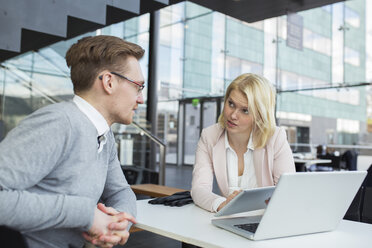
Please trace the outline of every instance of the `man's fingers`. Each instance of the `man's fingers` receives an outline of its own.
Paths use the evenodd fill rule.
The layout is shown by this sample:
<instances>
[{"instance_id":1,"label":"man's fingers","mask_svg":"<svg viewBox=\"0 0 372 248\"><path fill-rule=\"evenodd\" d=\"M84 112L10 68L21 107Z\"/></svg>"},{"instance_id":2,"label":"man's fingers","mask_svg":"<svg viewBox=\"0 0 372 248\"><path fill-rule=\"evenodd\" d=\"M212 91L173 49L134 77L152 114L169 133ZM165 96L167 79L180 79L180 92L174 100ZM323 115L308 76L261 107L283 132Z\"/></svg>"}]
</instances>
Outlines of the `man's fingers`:
<instances>
[{"instance_id":1,"label":"man's fingers","mask_svg":"<svg viewBox=\"0 0 372 248\"><path fill-rule=\"evenodd\" d=\"M126 230L127 226L128 226L129 222L128 220L122 220L124 221L112 223L108 226L110 230Z\"/></svg>"},{"instance_id":2,"label":"man's fingers","mask_svg":"<svg viewBox=\"0 0 372 248\"><path fill-rule=\"evenodd\" d=\"M109 243L114 245L118 244L121 240L121 237L116 235L104 235L100 236L99 240L104 243Z\"/></svg>"},{"instance_id":3,"label":"man's fingers","mask_svg":"<svg viewBox=\"0 0 372 248\"><path fill-rule=\"evenodd\" d=\"M109 247L110 244L111 246L119 244L122 245L126 244L127 241L130 235L128 231L117 231L113 232L113 235L102 235L99 239L97 243L94 244L96 245L104 248Z\"/></svg>"},{"instance_id":4,"label":"man's fingers","mask_svg":"<svg viewBox=\"0 0 372 248\"><path fill-rule=\"evenodd\" d=\"M124 220L127 220L135 224L137 223L136 220L131 214L123 212L119 212L115 209L111 207L106 207L104 204L100 203L97 206L98 209L105 213L109 215L115 216L115 220L116 222L120 222Z\"/></svg>"},{"instance_id":5,"label":"man's fingers","mask_svg":"<svg viewBox=\"0 0 372 248\"><path fill-rule=\"evenodd\" d=\"M105 243L97 246L101 247L99 248L111 248L115 245L109 243Z\"/></svg>"},{"instance_id":6,"label":"man's fingers","mask_svg":"<svg viewBox=\"0 0 372 248\"><path fill-rule=\"evenodd\" d=\"M97 208L101 210L102 212L102 208L103 210L106 206L102 203L98 203L97 206Z\"/></svg>"},{"instance_id":7,"label":"man's fingers","mask_svg":"<svg viewBox=\"0 0 372 248\"><path fill-rule=\"evenodd\" d=\"M96 238L90 235L86 232L83 232L82 234L85 240L89 241L90 242L91 242Z\"/></svg>"},{"instance_id":8,"label":"man's fingers","mask_svg":"<svg viewBox=\"0 0 372 248\"><path fill-rule=\"evenodd\" d=\"M120 232L114 232L114 234L120 236L121 238L120 242L119 243L120 245L124 245L127 241L129 239L130 233L127 231L122 231Z\"/></svg>"},{"instance_id":9,"label":"man's fingers","mask_svg":"<svg viewBox=\"0 0 372 248\"><path fill-rule=\"evenodd\" d=\"M125 245L127 242L129 238L129 234L130 235L128 232L128 236L126 238L122 238L120 242L118 243L121 245Z\"/></svg>"},{"instance_id":10,"label":"man's fingers","mask_svg":"<svg viewBox=\"0 0 372 248\"><path fill-rule=\"evenodd\" d=\"M127 220L135 224L137 223L135 218L131 215L127 213L123 212L118 213L120 214L115 215L116 219L117 217L116 221L120 222L124 220Z\"/></svg>"},{"instance_id":11,"label":"man's fingers","mask_svg":"<svg viewBox=\"0 0 372 248\"><path fill-rule=\"evenodd\" d=\"M103 248L110 248L116 245L120 242L122 238L118 236L114 235L101 235L100 237L93 240L92 243L96 246Z\"/></svg>"},{"instance_id":12,"label":"man's fingers","mask_svg":"<svg viewBox=\"0 0 372 248\"><path fill-rule=\"evenodd\" d=\"M97 242L93 244L97 247L104 248L111 248L116 244L109 243L105 243L101 241L97 240Z\"/></svg>"},{"instance_id":13,"label":"man's fingers","mask_svg":"<svg viewBox=\"0 0 372 248\"><path fill-rule=\"evenodd\" d=\"M103 204L101 203L100 202L97 206L98 209L107 214L111 215L115 215L119 213L117 210L111 207L107 207Z\"/></svg>"},{"instance_id":14,"label":"man's fingers","mask_svg":"<svg viewBox=\"0 0 372 248\"><path fill-rule=\"evenodd\" d=\"M85 239L86 240L96 246L97 246L104 247L102 246L106 243L100 241L99 238L100 237L90 235L86 232L83 232L82 234Z\"/></svg>"}]
</instances>

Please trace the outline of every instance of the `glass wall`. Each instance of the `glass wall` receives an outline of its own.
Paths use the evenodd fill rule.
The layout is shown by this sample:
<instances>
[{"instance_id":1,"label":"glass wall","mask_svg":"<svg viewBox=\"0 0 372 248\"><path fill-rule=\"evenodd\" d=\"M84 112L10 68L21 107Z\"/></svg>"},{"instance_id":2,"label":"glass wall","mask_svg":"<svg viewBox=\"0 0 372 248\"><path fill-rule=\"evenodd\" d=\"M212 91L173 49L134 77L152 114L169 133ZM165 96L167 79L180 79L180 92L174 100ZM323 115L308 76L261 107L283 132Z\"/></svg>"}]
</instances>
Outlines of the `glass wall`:
<instances>
[{"instance_id":1,"label":"glass wall","mask_svg":"<svg viewBox=\"0 0 372 248\"><path fill-rule=\"evenodd\" d=\"M146 50L148 49L149 14L120 23L116 24L80 36L66 41L59 42L48 47L35 51L29 52L7 61L3 62L0 71L0 82L1 116L0 127L1 133L0 138L2 138L26 116L35 110L48 104L70 99L73 97L73 90L71 81L69 75L70 73L65 61L65 54L69 47L78 40L86 36L93 36L102 34L117 36L136 43L140 45ZM148 55L147 53L140 62L146 81L147 73ZM146 113L146 105L139 105L137 121L143 120ZM146 102L147 97L146 86L143 94Z\"/></svg>"},{"instance_id":2,"label":"glass wall","mask_svg":"<svg viewBox=\"0 0 372 248\"><path fill-rule=\"evenodd\" d=\"M372 93L371 86L356 86L372 80L372 18L365 14L370 12L372 7L370 2L365 0L353 0L335 4L254 23L246 23L189 2L183 2L160 10L160 36L158 58L158 131L156 135L167 144L167 163L178 164L192 164L197 143L201 129L214 123L226 88L235 77L246 72L261 74L268 78L277 88L277 116L278 124L286 128L289 141L295 143L338 145L357 145L367 147L372 146ZM0 70L0 79L1 115L0 128L2 137L23 118L37 108L55 101L65 100L72 96L72 85L69 78L69 71L65 64L64 55L69 46L81 37L77 37L71 40L60 42L36 52L31 52L5 62ZM142 45L148 52L149 41L149 13L96 31L85 35L111 34ZM194 105L191 100L203 97L221 97L218 101L209 101ZM144 124L146 103L140 106L136 121ZM145 78L148 71L148 53L140 62ZM179 105L180 100L190 99L189 104ZM147 99L146 87L143 96Z\"/></svg>"},{"instance_id":3,"label":"glass wall","mask_svg":"<svg viewBox=\"0 0 372 248\"><path fill-rule=\"evenodd\" d=\"M50 103L61 101L69 98L72 94L72 85L69 78L69 71L64 61L64 58L59 54L58 50L48 47L36 52L31 52L3 63L0 69L0 81L1 119L0 123L1 133L0 137L2 137L13 128L26 116L35 110Z\"/></svg>"},{"instance_id":4,"label":"glass wall","mask_svg":"<svg viewBox=\"0 0 372 248\"><path fill-rule=\"evenodd\" d=\"M182 92L178 93L180 99L188 98L203 99L203 97L222 96L226 88L235 77L246 72L264 74L278 89L277 108L278 124L287 128L290 143L304 143L314 146L318 144L339 145L350 145L355 144L369 147L372 143L367 121L371 114L367 114L370 87L353 87L366 82L366 17L365 12L366 4L365 0L355 0L336 4L306 11L295 13L296 20L302 20L297 26L303 36L296 47L291 42L293 38L290 30L294 24L285 16L270 19L254 23L246 23L188 2L178 5L184 9L183 35L184 33L183 56L179 58L183 63ZM183 125L186 125L183 145L184 159L178 163L193 164L191 157L196 147L196 138L200 132L200 119L206 118L197 107L186 104ZM179 25L178 21L168 25ZM175 95L168 99L176 99ZM205 106L217 104L213 102Z\"/></svg>"}]
</instances>

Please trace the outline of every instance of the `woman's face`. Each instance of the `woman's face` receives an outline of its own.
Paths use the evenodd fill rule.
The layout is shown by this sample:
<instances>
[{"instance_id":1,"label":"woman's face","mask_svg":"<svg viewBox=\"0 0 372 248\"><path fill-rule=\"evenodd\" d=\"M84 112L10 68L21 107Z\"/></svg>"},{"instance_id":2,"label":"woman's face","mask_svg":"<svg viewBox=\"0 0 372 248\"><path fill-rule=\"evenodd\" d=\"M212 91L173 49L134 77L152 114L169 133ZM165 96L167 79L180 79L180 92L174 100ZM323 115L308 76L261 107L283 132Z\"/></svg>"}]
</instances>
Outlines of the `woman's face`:
<instances>
[{"instance_id":1,"label":"woman's face","mask_svg":"<svg viewBox=\"0 0 372 248\"><path fill-rule=\"evenodd\" d=\"M246 95L235 89L231 91L231 92L224 106L224 110L225 126L227 131L232 134L234 133L250 135L253 125L253 116L249 113L248 108L248 103Z\"/></svg>"}]
</instances>

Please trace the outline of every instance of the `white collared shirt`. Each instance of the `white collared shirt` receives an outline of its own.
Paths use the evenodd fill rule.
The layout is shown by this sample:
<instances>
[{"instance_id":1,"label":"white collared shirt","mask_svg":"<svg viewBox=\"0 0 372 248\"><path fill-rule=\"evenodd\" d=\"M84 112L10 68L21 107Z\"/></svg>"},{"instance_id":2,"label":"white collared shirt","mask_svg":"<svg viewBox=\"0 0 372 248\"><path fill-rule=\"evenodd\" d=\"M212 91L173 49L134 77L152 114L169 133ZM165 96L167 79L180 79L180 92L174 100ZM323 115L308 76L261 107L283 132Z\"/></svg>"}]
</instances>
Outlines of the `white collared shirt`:
<instances>
[{"instance_id":1,"label":"white collared shirt","mask_svg":"<svg viewBox=\"0 0 372 248\"><path fill-rule=\"evenodd\" d=\"M76 94L73 99L73 101L82 112L84 113L97 129L97 137L101 135L99 146L97 141L97 145L98 149L98 153L102 151L103 147L106 143L106 135L109 130L109 127L106 120L104 118L94 107L85 100Z\"/></svg>"},{"instance_id":2,"label":"white collared shirt","mask_svg":"<svg viewBox=\"0 0 372 248\"><path fill-rule=\"evenodd\" d=\"M257 183L256 176L253 159L253 152L254 148L252 138L252 134L250 137L247 146L247 150L244 154L244 170L242 176L238 176L238 157L236 153L232 148L229 143L226 130L225 133L226 160L227 174L229 190L229 195L236 190L241 190L255 188L257 187ZM216 199L213 203L213 210L217 211L218 206L227 199L225 197L221 197Z\"/></svg>"}]
</instances>

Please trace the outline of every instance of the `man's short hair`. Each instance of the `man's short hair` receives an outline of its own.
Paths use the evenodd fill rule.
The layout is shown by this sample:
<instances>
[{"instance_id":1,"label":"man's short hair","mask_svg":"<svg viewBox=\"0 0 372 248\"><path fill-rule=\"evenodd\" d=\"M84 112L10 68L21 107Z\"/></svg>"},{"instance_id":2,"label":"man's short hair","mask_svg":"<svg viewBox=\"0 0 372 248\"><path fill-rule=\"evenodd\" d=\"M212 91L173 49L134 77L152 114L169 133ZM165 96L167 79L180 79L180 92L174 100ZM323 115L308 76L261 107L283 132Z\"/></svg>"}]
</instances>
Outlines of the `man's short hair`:
<instances>
[{"instance_id":1,"label":"man's short hair","mask_svg":"<svg viewBox=\"0 0 372 248\"><path fill-rule=\"evenodd\" d=\"M100 35L101 36L84 37L70 47L66 54L67 67L71 67L71 78L75 93L89 90L92 86L99 72L103 70L115 71L125 73L125 63L128 57L132 56L139 60L144 55L144 50L138 45L123 40L117 37L112 36Z\"/></svg>"}]
</instances>

